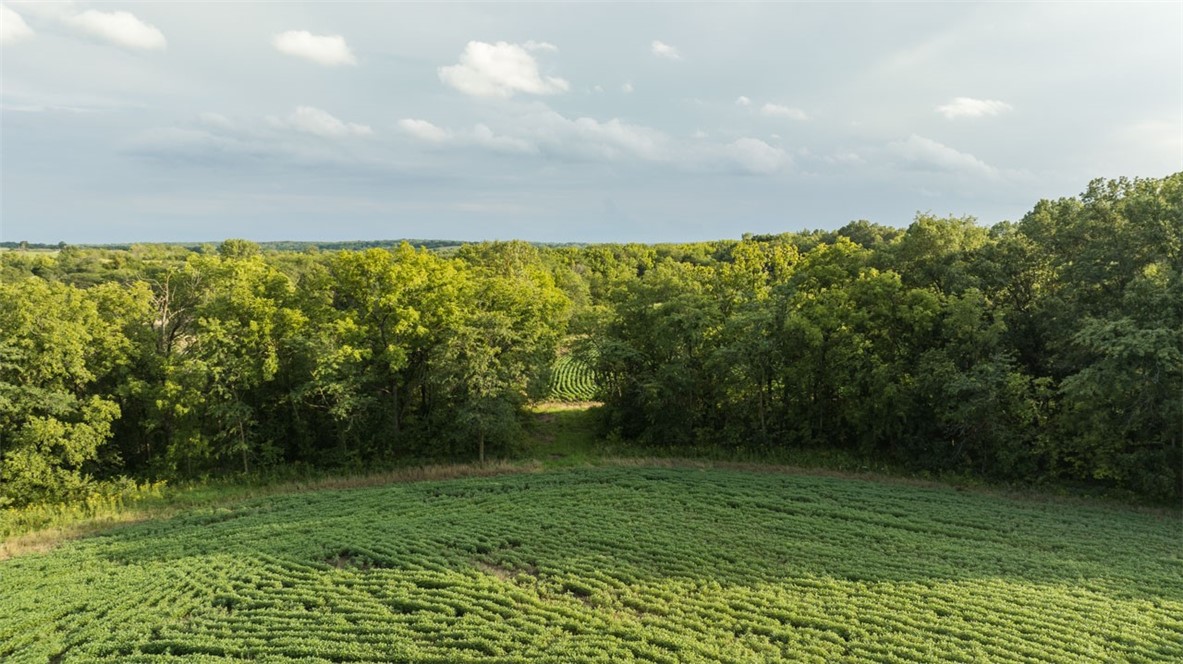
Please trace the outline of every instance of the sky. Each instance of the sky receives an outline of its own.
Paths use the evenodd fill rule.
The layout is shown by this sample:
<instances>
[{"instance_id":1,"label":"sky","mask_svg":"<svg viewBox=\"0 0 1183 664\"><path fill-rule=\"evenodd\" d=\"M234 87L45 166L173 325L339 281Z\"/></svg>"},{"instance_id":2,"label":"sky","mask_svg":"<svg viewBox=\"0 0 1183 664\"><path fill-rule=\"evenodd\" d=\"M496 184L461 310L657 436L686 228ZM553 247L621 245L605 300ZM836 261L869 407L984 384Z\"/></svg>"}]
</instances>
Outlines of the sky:
<instances>
[{"instance_id":1,"label":"sky","mask_svg":"<svg viewBox=\"0 0 1183 664\"><path fill-rule=\"evenodd\" d=\"M857 218L904 228L920 213L975 217L982 225L1021 218L1039 199L1078 195L1094 177L1160 177L1183 170L1183 3L672 3L660 4L588 3L34 3L4 0L0 7L0 241L99 243L220 240L519 239L548 242L693 241L841 226Z\"/></svg>"}]
</instances>

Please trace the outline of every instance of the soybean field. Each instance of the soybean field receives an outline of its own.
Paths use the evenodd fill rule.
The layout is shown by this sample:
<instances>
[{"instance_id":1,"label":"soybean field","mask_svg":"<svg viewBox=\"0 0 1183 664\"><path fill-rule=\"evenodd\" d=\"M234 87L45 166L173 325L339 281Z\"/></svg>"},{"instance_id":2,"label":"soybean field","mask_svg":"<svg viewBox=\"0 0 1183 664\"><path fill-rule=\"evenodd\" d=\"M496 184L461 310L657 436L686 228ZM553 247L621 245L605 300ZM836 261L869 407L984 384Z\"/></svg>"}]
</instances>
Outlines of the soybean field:
<instances>
[{"instance_id":1,"label":"soybean field","mask_svg":"<svg viewBox=\"0 0 1183 664\"><path fill-rule=\"evenodd\" d=\"M726 469L603 467L289 494L134 525L0 563L0 660L8 662L619 662L1183 662L1183 559L1178 515L1141 512L1121 506L1015 498L863 480Z\"/></svg>"},{"instance_id":2,"label":"soybean field","mask_svg":"<svg viewBox=\"0 0 1183 664\"><path fill-rule=\"evenodd\" d=\"M550 399L557 401L571 401L582 402L595 400L597 394L597 385L594 371L585 363L579 359L570 355L560 355L552 366Z\"/></svg>"}]
</instances>

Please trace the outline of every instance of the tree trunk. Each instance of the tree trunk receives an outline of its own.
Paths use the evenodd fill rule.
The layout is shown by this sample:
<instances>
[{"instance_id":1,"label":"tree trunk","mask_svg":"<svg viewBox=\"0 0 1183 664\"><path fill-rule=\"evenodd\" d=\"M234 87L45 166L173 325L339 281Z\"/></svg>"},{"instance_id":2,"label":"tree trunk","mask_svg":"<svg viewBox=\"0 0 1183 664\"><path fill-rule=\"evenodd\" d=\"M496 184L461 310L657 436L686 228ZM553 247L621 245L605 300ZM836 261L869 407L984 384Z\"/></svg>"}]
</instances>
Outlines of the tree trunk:
<instances>
[{"instance_id":1,"label":"tree trunk","mask_svg":"<svg viewBox=\"0 0 1183 664\"><path fill-rule=\"evenodd\" d=\"M391 380L392 410L394 435L397 440L400 430L400 414L399 389L397 379Z\"/></svg>"},{"instance_id":2,"label":"tree trunk","mask_svg":"<svg viewBox=\"0 0 1183 664\"><path fill-rule=\"evenodd\" d=\"M243 427L240 422L238 425L238 431L242 453L242 458L244 470L244 474L249 474L248 453Z\"/></svg>"},{"instance_id":3,"label":"tree trunk","mask_svg":"<svg viewBox=\"0 0 1183 664\"><path fill-rule=\"evenodd\" d=\"M757 389L758 395L758 405L762 444L767 448L769 441L766 417L766 393L765 384L762 378L761 383Z\"/></svg>"},{"instance_id":4,"label":"tree trunk","mask_svg":"<svg viewBox=\"0 0 1183 664\"><path fill-rule=\"evenodd\" d=\"M485 462L485 435L483 430L478 432L479 461L483 465Z\"/></svg>"}]
</instances>

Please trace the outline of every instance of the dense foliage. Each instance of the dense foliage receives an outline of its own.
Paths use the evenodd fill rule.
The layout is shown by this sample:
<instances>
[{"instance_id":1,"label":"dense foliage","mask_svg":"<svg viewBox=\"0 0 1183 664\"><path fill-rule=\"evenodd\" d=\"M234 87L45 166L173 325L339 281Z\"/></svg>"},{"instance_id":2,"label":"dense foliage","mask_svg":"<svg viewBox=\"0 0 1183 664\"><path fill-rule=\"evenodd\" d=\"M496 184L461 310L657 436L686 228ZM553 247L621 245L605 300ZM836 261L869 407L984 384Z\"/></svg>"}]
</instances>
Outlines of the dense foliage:
<instances>
[{"instance_id":1,"label":"dense foliage","mask_svg":"<svg viewBox=\"0 0 1183 664\"><path fill-rule=\"evenodd\" d=\"M903 231L858 221L835 232L745 238L700 261L689 257L654 260L606 295L610 310L596 349L610 424L626 436L674 446L838 447L873 458L890 458L918 468L1027 480L1046 478L1101 481L1156 498L1180 497L1183 467L1183 173L1159 180L1094 181L1080 198L1041 202L1019 222L983 228L970 219L921 216Z\"/></svg>"},{"instance_id":2,"label":"dense foliage","mask_svg":"<svg viewBox=\"0 0 1183 664\"><path fill-rule=\"evenodd\" d=\"M1088 661L1163 662L1183 660L1183 595L1176 520L1126 509L1039 502L861 481L720 470L637 469L578 470L277 496L133 526L40 555L0 562L0 659L10 662L82 661L461 662L1075 662Z\"/></svg>"},{"instance_id":3,"label":"dense foliage","mask_svg":"<svg viewBox=\"0 0 1183 664\"><path fill-rule=\"evenodd\" d=\"M921 215L905 230L856 221L841 229L678 245L537 246L519 242L471 244L457 248L275 251L238 239L194 250L156 245L0 253L0 505L79 499L94 489L94 480L175 478L300 463L321 467L394 462L401 459L479 457L512 444L524 402L547 395L557 348L571 346L575 354L556 366L553 380L563 381L580 360L593 369L599 394L571 388L605 402L604 428L625 438L691 451L708 447L773 452L819 446L927 470L962 472L1004 479L1092 481L1160 500L1183 493L1183 173L1161 179L1094 181L1080 197L1040 202L1021 221L986 228L969 219Z\"/></svg>"},{"instance_id":4,"label":"dense foliage","mask_svg":"<svg viewBox=\"0 0 1183 664\"><path fill-rule=\"evenodd\" d=\"M408 247L327 254L261 254L253 243L230 239L213 253L139 246L128 252L66 249L56 256L6 253L0 303L0 505L82 499L93 477L191 477L227 469L246 471L278 464L356 465L410 457L483 456L485 447L504 446L514 439L519 407L528 397L545 395L547 369L565 329L571 304L528 244L498 243L462 249L463 259L451 259Z\"/></svg>"}]
</instances>

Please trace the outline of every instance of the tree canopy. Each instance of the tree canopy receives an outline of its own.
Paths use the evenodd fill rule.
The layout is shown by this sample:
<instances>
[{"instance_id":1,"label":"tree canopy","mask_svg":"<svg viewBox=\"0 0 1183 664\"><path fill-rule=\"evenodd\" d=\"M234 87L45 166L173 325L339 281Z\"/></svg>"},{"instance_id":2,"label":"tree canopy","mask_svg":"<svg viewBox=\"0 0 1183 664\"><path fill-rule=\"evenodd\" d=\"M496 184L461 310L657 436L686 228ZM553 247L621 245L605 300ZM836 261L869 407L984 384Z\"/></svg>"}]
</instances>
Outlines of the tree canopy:
<instances>
[{"instance_id":1,"label":"tree canopy","mask_svg":"<svg viewBox=\"0 0 1183 664\"><path fill-rule=\"evenodd\" d=\"M508 451L517 439L524 405L543 394L556 353L575 353L597 371L604 432L692 454L705 449L835 449L927 470L965 472L993 478L1092 482L1163 500L1183 493L1183 173L1162 179L1096 180L1079 197L1040 201L1021 220L984 227L971 218L920 214L903 230L857 220L839 229L686 244L554 246L499 242L447 246L288 251L239 239L195 249L157 245L0 253L0 505L75 500L117 478L180 478L298 464L336 468L413 459L479 458Z\"/></svg>"}]
</instances>

